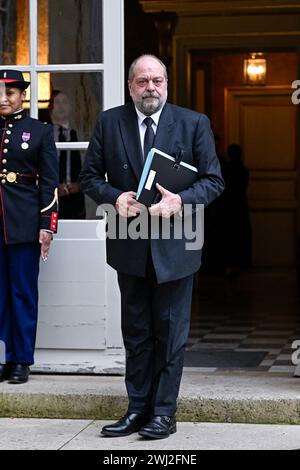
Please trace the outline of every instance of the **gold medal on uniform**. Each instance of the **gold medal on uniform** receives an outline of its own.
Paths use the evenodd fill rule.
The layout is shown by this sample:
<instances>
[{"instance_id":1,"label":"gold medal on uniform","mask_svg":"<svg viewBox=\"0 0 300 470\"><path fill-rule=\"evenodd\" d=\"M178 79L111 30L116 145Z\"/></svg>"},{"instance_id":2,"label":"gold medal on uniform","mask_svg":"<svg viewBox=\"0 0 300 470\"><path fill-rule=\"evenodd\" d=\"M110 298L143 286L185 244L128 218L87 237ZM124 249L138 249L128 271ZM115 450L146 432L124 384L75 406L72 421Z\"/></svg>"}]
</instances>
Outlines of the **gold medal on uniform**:
<instances>
[{"instance_id":1,"label":"gold medal on uniform","mask_svg":"<svg viewBox=\"0 0 300 470\"><path fill-rule=\"evenodd\" d=\"M23 141L21 145L21 148L25 150L27 150L29 147L28 141L29 141L31 137L31 133L25 132L23 132L22 137L22 141Z\"/></svg>"}]
</instances>

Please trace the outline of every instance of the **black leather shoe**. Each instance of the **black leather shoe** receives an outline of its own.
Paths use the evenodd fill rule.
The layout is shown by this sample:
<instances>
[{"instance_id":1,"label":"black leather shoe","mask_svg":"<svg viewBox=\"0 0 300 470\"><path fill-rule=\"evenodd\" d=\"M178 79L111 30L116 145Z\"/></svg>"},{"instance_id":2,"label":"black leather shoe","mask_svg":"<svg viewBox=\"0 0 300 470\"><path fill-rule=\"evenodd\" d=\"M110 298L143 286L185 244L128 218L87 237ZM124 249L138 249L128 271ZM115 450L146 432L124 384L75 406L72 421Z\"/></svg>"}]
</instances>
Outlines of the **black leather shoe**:
<instances>
[{"instance_id":1,"label":"black leather shoe","mask_svg":"<svg viewBox=\"0 0 300 470\"><path fill-rule=\"evenodd\" d=\"M149 415L133 413L128 413L123 417L119 421L115 423L110 425L104 426L101 432L102 435L112 437L116 437L127 436L131 434L140 430L142 426L144 426L149 420Z\"/></svg>"},{"instance_id":2,"label":"black leather shoe","mask_svg":"<svg viewBox=\"0 0 300 470\"><path fill-rule=\"evenodd\" d=\"M21 364L14 364L12 366L9 378L9 383L14 384L22 384L27 382L28 380L29 375L30 371L29 366Z\"/></svg>"},{"instance_id":3,"label":"black leather shoe","mask_svg":"<svg viewBox=\"0 0 300 470\"><path fill-rule=\"evenodd\" d=\"M8 364L0 364L0 382L2 382L8 379L10 375L10 365Z\"/></svg>"},{"instance_id":4,"label":"black leather shoe","mask_svg":"<svg viewBox=\"0 0 300 470\"><path fill-rule=\"evenodd\" d=\"M162 416L154 416L149 423L144 426L140 429L139 434L144 437L155 439L161 439L168 438L172 434L177 432L176 417Z\"/></svg>"}]
</instances>

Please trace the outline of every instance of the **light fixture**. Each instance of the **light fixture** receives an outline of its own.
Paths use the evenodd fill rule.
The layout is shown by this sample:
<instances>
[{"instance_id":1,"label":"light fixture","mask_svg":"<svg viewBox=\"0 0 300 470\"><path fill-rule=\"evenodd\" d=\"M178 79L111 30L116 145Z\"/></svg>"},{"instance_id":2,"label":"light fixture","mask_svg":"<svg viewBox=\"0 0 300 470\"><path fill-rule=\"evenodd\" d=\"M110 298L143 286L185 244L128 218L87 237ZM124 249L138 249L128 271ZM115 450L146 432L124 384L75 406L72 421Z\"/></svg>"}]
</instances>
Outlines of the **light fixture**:
<instances>
[{"instance_id":1,"label":"light fixture","mask_svg":"<svg viewBox=\"0 0 300 470\"><path fill-rule=\"evenodd\" d=\"M51 80L50 73L40 73L38 76L38 96L39 108L43 109L44 108L48 108L50 100L51 94Z\"/></svg>"},{"instance_id":2,"label":"light fixture","mask_svg":"<svg viewBox=\"0 0 300 470\"><path fill-rule=\"evenodd\" d=\"M264 85L266 82L267 63L263 53L259 52L250 53L248 59L244 59L244 80L246 84L251 85Z\"/></svg>"},{"instance_id":3,"label":"light fixture","mask_svg":"<svg viewBox=\"0 0 300 470\"><path fill-rule=\"evenodd\" d=\"M51 78L49 73L38 73L38 103L39 109L47 109L49 106L51 94ZM24 109L30 109L30 102L31 92L30 87L26 90L26 99L24 103ZM23 73L24 78L26 81L30 81L30 73Z\"/></svg>"}]
</instances>

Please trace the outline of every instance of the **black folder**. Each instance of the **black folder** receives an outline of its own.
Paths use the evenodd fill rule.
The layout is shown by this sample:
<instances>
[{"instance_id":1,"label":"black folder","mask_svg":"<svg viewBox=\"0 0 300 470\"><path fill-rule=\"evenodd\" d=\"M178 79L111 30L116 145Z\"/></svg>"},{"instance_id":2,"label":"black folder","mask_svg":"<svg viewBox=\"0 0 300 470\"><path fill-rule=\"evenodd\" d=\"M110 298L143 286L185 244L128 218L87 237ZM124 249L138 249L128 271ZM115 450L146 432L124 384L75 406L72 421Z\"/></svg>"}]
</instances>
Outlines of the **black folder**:
<instances>
[{"instance_id":1,"label":"black folder","mask_svg":"<svg viewBox=\"0 0 300 470\"><path fill-rule=\"evenodd\" d=\"M158 183L165 188L175 194L186 189L194 184L198 178L198 169L195 167L180 160L184 155L183 151L179 152L174 157L154 148L148 154L140 181L136 197L137 201L147 206L157 203L160 199L160 194L156 187L156 183Z\"/></svg>"}]
</instances>

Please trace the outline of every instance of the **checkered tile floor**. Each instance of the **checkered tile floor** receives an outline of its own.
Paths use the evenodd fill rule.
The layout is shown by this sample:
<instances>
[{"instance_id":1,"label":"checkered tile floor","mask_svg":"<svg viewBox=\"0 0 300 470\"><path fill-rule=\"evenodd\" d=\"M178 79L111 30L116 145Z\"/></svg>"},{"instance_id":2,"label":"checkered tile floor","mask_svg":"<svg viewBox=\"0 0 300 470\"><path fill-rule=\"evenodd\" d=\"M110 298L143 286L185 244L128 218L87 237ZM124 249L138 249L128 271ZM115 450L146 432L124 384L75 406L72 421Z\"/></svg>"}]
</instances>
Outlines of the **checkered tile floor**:
<instances>
[{"instance_id":1,"label":"checkered tile floor","mask_svg":"<svg viewBox=\"0 0 300 470\"><path fill-rule=\"evenodd\" d=\"M192 351L210 350L255 351L261 351L266 352L266 356L259 366L250 370L292 374L296 368L292 363L292 343L296 340L300 340L300 292L297 287L297 277L295 271L288 270L286 271L251 271L242 273L233 284L221 278L214 278L201 275L196 278L193 301L193 306L190 336L187 346L187 350ZM217 368L200 368L196 369L214 372L220 370Z\"/></svg>"}]
</instances>

